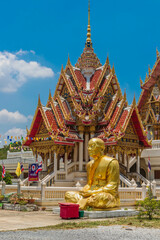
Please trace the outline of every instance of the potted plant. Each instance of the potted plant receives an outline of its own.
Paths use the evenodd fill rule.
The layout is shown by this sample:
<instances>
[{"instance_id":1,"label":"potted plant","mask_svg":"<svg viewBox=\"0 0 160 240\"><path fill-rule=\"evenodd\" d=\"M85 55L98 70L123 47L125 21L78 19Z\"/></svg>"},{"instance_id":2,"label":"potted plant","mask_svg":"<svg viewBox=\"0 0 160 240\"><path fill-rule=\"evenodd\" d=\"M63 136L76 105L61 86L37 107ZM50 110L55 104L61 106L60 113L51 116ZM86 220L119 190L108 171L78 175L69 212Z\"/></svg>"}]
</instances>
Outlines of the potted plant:
<instances>
[{"instance_id":1,"label":"potted plant","mask_svg":"<svg viewBox=\"0 0 160 240\"><path fill-rule=\"evenodd\" d=\"M35 200L34 198L33 200L33 195L31 195L28 200L29 205L30 204L34 204Z\"/></svg>"}]
</instances>

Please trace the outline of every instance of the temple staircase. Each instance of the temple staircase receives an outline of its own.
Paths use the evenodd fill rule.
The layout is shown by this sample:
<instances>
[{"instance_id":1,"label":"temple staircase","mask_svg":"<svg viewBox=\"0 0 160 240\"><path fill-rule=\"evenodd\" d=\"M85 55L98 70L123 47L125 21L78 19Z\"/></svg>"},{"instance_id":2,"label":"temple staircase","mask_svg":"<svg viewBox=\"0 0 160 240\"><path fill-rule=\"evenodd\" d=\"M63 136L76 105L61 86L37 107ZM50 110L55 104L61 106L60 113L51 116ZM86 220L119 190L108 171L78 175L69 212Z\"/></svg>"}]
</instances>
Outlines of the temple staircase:
<instances>
[{"instance_id":1,"label":"temple staircase","mask_svg":"<svg viewBox=\"0 0 160 240\"><path fill-rule=\"evenodd\" d=\"M131 181L125 176L121 173L120 174L120 186L123 187L131 187L132 185Z\"/></svg>"},{"instance_id":2,"label":"temple staircase","mask_svg":"<svg viewBox=\"0 0 160 240\"><path fill-rule=\"evenodd\" d=\"M147 185L151 184L150 183L148 179L147 179L139 173L137 172L130 172L126 174L128 175L127 176L131 178L134 178L138 185L138 186L142 186L141 185L143 182ZM138 178L138 182L137 180Z\"/></svg>"}]
</instances>

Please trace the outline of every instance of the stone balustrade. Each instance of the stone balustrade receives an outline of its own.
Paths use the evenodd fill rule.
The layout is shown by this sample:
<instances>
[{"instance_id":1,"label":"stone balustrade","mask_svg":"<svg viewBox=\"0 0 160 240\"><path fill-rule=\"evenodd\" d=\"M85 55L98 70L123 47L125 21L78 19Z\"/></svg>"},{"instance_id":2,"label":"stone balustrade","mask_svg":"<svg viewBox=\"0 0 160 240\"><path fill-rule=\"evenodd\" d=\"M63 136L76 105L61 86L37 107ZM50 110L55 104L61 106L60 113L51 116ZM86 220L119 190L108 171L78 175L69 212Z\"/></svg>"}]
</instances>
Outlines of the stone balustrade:
<instances>
[{"instance_id":1,"label":"stone balustrade","mask_svg":"<svg viewBox=\"0 0 160 240\"><path fill-rule=\"evenodd\" d=\"M53 203L59 201L64 201L64 198L66 191L78 191L82 188L80 184L77 184L76 187L47 187L45 183L41 183L41 186L37 187L38 186L23 186L21 181L18 181L18 185L6 185L3 181L3 183L0 187L0 193L2 194L6 193L5 194L19 192L23 193L26 198L27 198L31 196L38 201L42 203L48 201ZM137 200L143 200L147 195L148 186L144 183L143 183L141 188L137 187L135 183L133 181L131 187L120 187L119 189L119 193L121 202L126 203L124 202L133 203L130 205L134 205ZM154 180L152 183L152 189L153 195L157 197L158 198L160 198L160 188L156 188L156 183Z\"/></svg>"}]
</instances>

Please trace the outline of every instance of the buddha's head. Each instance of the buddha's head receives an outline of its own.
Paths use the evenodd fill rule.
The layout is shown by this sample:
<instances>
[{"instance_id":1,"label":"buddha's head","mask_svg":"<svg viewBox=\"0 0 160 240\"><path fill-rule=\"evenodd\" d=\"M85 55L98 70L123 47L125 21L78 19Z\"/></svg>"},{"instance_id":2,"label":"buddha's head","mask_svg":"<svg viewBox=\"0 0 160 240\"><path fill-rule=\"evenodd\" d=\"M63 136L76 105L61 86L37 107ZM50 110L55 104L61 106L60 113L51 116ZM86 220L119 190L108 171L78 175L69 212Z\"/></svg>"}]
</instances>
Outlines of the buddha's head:
<instances>
[{"instance_id":1,"label":"buddha's head","mask_svg":"<svg viewBox=\"0 0 160 240\"><path fill-rule=\"evenodd\" d=\"M92 138L88 143L88 150L90 157L94 158L94 159L98 158L104 154L104 152L105 146L104 141L99 138Z\"/></svg>"}]
</instances>

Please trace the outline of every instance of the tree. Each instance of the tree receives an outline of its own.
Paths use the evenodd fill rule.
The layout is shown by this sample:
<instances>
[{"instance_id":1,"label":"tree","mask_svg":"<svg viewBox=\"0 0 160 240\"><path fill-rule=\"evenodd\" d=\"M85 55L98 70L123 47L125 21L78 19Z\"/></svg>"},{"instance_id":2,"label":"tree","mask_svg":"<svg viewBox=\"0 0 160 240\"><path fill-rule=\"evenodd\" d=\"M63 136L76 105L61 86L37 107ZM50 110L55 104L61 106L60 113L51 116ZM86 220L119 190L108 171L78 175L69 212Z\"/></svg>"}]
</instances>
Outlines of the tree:
<instances>
[{"instance_id":1,"label":"tree","mask_svg":"<svg viewBox=\"0 0 160 240\"><path fill-rule=\"evenodd\" d=\"M12 179L11 181L12 177L11 175L7 170L5 176L3 179L6 183L6 184L11 185L12 183ZM2 166L0 166L0 181L2 181Z\"/></svg>"}]
</instances>

